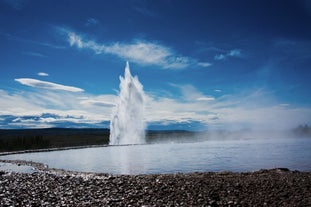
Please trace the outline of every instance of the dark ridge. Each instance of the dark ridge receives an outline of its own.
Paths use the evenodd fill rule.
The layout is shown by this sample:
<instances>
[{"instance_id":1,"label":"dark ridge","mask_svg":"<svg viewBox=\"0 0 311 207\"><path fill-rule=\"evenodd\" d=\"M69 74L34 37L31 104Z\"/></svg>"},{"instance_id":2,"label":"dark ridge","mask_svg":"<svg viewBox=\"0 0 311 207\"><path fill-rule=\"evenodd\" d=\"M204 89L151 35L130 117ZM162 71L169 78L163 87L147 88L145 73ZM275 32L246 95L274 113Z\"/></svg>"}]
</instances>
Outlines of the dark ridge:
<instances>
[{"instance_id":1,"label":"dark ridge","mask_svg":"<svg viewBox=\"0 0 311 207\"><path fill-rule=\"evenodd\" d=\"M87 128L48 128L44 129L0 129L0 152L15 151L36 149L59 148L80 146L93 145L101 145L109 143L109 129Z\"/></svg>"},{"instance_id":2,"label":"dark ridge","mask_svg":"<svg viewBox=\"0 0 311 207\"><path fill-rule=\"evenodd\" d=\"M106 128L41 128L39 129L0 129L0 152L9 152L13 151L34 150L39 149L60 148L64 148L81 146L104 145L109 144L109 138L110 130ZM183 130L165 130L161 131L153 130L146 130L146 142L148 143L163 142L161 141L170 142L177 141L179 142L184 141L188 141L198 132L194 132Z\"/></svg>"}]
</instances>

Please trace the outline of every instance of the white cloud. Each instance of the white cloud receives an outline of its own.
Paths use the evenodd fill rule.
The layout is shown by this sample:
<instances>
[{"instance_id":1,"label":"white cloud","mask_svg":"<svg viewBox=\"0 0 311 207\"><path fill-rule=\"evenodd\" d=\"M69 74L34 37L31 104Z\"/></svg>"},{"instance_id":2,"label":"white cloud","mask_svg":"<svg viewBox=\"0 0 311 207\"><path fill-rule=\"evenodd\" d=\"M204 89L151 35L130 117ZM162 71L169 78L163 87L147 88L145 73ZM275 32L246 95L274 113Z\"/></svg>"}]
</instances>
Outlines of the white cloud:
<instances>
[{"instance_id":1,"label":"white cloud","mask_svg":"<svg viewBox=\"0 0 311 207\"><path fill-rule=\"evenodd\" d=\"M95 106L104 107L114 107L115 105L115 97L117 96L111 95L101 95L94 97L90 99L90 97L81 97L80 100L80 104L86 107L97 107Z\"/></svg>"},{"instance_id":2,"label":"white cloud","mask_svg":"<svg viewBox=\"0 0 311 207\"><path fill-rule=\"evenodd\" d=\"M89 49L93 50L97 54L110 54L115 55L123 59L129 60L129 61L144 65L155 65L160 66L164 68L171 69L182 69L194 64L203 67L207 67L211 65L206 62L199 62L192 58L183 56L178 54L170 48L160 44L154 42L150 42L142 40L136 40L130 43L123 43L117 42L110 44L99 44L95 42L90 40L86 40L73 32L68 32L68 40L71 46L75 46L81 49Z\"/></svg>"},{"instance_id":3,"label":"white cloud","mask_svg":"<svg viewBox=\"0 0 311 207\"><path fill-rule=\"evenodd\" d=\"M271 93L263 90L244 92L238 94L224 95L216 99L207 95L190 85L176 86L181 92L181 97L170 98L166 96L159 97L148 93L145 98L146 102L145 118L148 123L182 123L201 122L211 129L220 127L227 130L234 129L252 128L256 129L289 129L297 126L300 124L310 123L311 109L302 107L298 108L291 105L284 105L276 100ZM110 120L112 110L117 96L110 94L94 95L86 93L71 93L61 90L47 90L21 91L10 93L0 89L0 115L27 116L39 116L40 119L15 119L14 126L43 127L53 127L56 123L66 122L92 124L96 124ZM44 113L50 113L58 116L53 117L40 117Z\"/></svg>"},{"instance_id":4,"label":"white cloud","mask_svg":"<svg viewBox=\"0 0 311 207\"><path fill-rule=\"evenodd\" d=\"M198 62L198 65L202 67L208 67L212 65L211 63L205 62Z\"/></svg>"},{"instance_id":5,"label":"white cloud","mask_svg":"<svg viewBox=\"0 0 311 207\"><path fill-rule=\"evenodd\" d=\"M240 57L241 55L241 50L239 49L233 49L235 50L231 50L228 54L228 56L235 57Z\"/></svg>"},{"instance_id":6,"label":"white cloud","mask_svg":"<svg viewBox=\"0 0 311 207\"><path fill-rule=\"evenodd\" d=\"M44 72L40 72L36 74L39 76L49 76L49 74Z\"/></svg>"},{"instance_id":7,"label":"white cloud","mask_svg":"<svg viewBox=\"0 0 311 207\"><path fill-rule=\"evenodd\" d=\"M72 92L83 92L84 90L80 88L71 86L67 86L50 82L38 80L37 79L25 78L19 78L14 80L24 85L30 86L31 87L48 89L53 90L60 90Z\"/></svg>"},{"instance_id":8,"label":"white cloud","mask_svg":"<svg viewBox=\"0 0 311 207\"><path fill-rule=\"evenodd\" d=\"M174 60L168 62L168 58L171 56L172 52L167 48L153 43L143 42L138 41L132 44L123 44L117 43L111 46L105 48L106 53L111 53L119 56L126 59L130 59L131 61L138 62L144 64L157 64L162 65L166 67L171 67L171 64L174 63Z\"/></svg>"},{"instance_id":9,"label":"white cloud","mask_svg":"<svg viewBox=\"0 0 311 207\"><path fill-rule=\"evenodd\" d=\"M229 57L242 57L242 54L240 49L235 49L231 50L224 54L218 54L214 56L214 59L217 60L225 60Z\"/></svg>"},{"instance_id":10,"label":"white cloud","mask_svg":"<svg viewBox=\"0 0 311 207\"><path fill-rule=\"evenodd\" d=\"M226 58L227 57L223 54L218 54L220 55L215 55L214 59L217 60L225 60Z\"/></svg>"},{"instance_id":11,"label":"white cloud","mask_svg":"<svg viewBox=\"0 0 311 207\"><path fill-rule=\"evenodd\" d=\"M189 101L211 101L215 100L215 98L211 96L206 95L201 92L198 90L193 86L188 84L189 85L185 85L171 84L173 86L180 89L181 92L184 100Z\"/></svg>"},{"instance_id":12,"label":"white cloud","mask_svg":"<svg viewBox=\"0 0 311 207\"><path fill-rule=\"evenodd\" d=\"M167 122L178 123L185 122L198 121L207 125L209 129L218 128L229 130L243 129L247 128L254 129L268 129L272 130L291 129L301 124L310 123L311 109L307 108L284 107L282 104L281 107L271 94L263 92L254 91L250 92L233 95L226 95L218 99L211 101L199 101L183 102L177 99L162 97L164 98L154 97L150 95L147 97L148 103L146 110L147 120L151 122L153 121L166 123ZM268 99L263 102L262 99Z\"/></svg>"},{"instance_id":13,"label":"white cloud","mask_svg":"<svg viewBox=\"0 0 311 207\"><path fill-rule=\"evenodd\" d=\"M77 35L74 33L70 33L68 34L70 46L76 45L79 48L89 47L87 46L92 47L90 46L86 43L82 42L82 41L81 37Z\"/></svg>"},{"instance_id":14,"label":"white cloud","mask_svg":"<svg viewBox=\"0 0 311 207\"><path fill-rule=\"evenodd\" d=\"M5 91L0 89L0 114L3 115L14 115L37 114L39 110L40 111L44 111L44 107L41 106L36 103L36 100L34 100L27 95L18 93L10 94Z\"/></svg>"},{"instance_id":15,"label":"white cloud","mask_svg":"<svg viewBox=\"0 0 311 207\"><path fill-rule=\"evenodd\" d=\"M195 100L202 101L212 101L216 99L213 97L201 96L203 97L199 97Z\"/></svg>"},{"instance_id":16,"label":"white cloud","mask_svg":"<svg viewBox=\"0 0 311 207\"><path fill-rule=\"evenodd\" d=\"M18 117L9 125L20 127L52 127L59 123L66 122L84 124L94 124L103 127L108 127L106 126L98 125L104 121L109 121L110 119L111 112L116 95L101 95L97 96L85 93L81 94L68 93L68 92L60 90L21 91L13 93L9 93L3 90L0 90L0 116L7 115ZM42 114L54 114L56 117L42 117ZM9 126L1 126L5 128ZM37 118L32 118L33 116Z\"/></svg>"}]
</instances>

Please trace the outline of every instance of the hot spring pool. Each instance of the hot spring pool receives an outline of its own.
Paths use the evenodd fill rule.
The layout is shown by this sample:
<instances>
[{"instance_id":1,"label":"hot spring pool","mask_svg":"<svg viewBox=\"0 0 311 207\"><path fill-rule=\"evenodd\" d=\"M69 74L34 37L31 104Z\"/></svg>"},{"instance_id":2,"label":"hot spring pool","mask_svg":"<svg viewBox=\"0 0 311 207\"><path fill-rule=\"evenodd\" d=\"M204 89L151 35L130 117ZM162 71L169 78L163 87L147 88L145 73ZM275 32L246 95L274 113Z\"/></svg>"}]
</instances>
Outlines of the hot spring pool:
<instances>
[{"instance_id":1,"label":"hot spring pool","mask_svg":"<svg viewBox=\"0 0 311 207\"><path fill-rule=\"evenodd\" d=\"M223 171L233 171L237 172L246 171L252 171L267 168L285 167L292 170L311 171L311 139L293 139L285 138L283 139L267 139L245 140L209 141L190 143L174 143L142 145L118 146L112 146L92 148L77 149L58 151L31 153L9 155L0 157L0 159L18 159L45 163L50 167L85 172L97 172L117 174L142 174L190 172Z\"/></svg>"}]
</instances>

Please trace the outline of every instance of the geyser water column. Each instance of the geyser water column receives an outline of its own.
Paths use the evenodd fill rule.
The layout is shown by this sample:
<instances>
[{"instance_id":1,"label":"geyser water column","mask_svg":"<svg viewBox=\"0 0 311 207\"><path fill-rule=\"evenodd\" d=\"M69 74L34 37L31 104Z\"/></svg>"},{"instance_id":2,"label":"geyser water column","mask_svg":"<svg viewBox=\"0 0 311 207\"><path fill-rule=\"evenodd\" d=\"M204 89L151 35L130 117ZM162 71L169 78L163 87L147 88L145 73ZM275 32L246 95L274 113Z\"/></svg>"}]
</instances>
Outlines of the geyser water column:
<instances>
[{"instance_id":1,"label":"geyser water column","mask_svg":"<svg viewBox=\"0 0 311 207\"><path fill-rule=\"evenodd\" d=\"M145 133L144 110L144 95L143 88L142 84L138 80L137 76L133 77L130 72L129 64L130 63L126 62L124 77L120 76L120 90L118 100L110 122L110 140L109 145L140 144L145 143Z\"/></svg>"}]
</instances>

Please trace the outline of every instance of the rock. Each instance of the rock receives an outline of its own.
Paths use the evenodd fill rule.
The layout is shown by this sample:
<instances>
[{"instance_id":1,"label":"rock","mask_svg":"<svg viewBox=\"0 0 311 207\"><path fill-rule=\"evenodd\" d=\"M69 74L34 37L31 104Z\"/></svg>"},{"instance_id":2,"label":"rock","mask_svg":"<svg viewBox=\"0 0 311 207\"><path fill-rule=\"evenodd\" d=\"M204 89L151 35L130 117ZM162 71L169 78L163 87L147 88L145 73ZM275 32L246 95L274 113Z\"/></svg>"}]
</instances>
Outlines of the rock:
<instances>
[{"instance_id":1,"label":"rock","mask_svg":"<svg viewBox=\"0 0 311 207\"><path fill-rule=\"evenodd\" d=\"M276 168L276 171L279 172L289 172L291 171L287 168Z\"/></svg>"}]
</instances>

